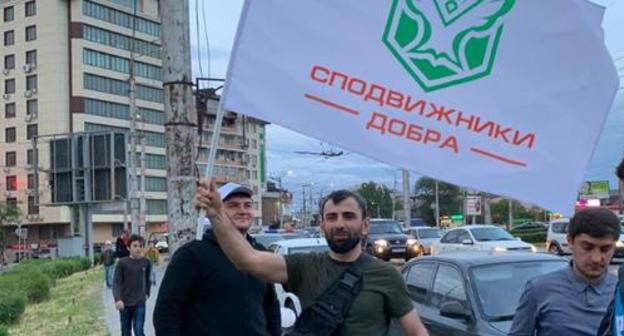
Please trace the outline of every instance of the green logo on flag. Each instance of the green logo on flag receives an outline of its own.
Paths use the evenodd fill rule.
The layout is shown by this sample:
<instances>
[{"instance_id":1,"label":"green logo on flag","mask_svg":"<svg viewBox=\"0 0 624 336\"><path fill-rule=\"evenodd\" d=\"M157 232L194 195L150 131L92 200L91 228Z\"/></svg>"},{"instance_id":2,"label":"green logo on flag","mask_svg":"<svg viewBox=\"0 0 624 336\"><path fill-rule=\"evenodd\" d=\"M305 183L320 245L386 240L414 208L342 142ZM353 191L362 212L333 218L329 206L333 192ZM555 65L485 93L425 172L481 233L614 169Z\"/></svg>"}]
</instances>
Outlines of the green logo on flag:
<instances>
[{"instance_id":1,"label":"green logo on flag","mask_svg":"<svg viewBox=\"0 0 624 336\"><path fill-rule=\"evenodd\" d=\"M428 92L472 81L490 75L493 66L499 41L503 31L504 17L514 6L516 0L393 0L392 6L384 34L383 41L410 74L424 90Z\"/></svg>"}]
</instances>

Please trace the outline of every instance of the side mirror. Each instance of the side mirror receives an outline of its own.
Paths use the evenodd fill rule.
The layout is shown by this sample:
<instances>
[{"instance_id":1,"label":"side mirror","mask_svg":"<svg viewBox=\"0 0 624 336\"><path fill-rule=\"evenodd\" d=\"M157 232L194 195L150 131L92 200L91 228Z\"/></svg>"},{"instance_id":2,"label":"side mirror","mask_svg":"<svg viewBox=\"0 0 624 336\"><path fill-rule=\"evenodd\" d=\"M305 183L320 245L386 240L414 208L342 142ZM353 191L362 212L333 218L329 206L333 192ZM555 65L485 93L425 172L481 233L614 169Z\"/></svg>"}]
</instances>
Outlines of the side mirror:
<instances>
[{"instance_id":1,"label":"side mirror","mask_svg":"<svg viewBox=\"0 0 624 336\"><path fill-rule=\"evenodd\" d=\"M296 314L293 310L289 308L282 307L280 308L281 320L281 325L283 329L285 329L293 327L297 319Z\"/></svg>"},{"instance_id":2,"label":"side mirror","mask_svg":"<svg viewBox=\"0 0 624 336\"><path fill-rule=\"evenodd\" d=\"M468 239L465 239L460 242L464 245L472 245L474 244L472 240Z\"/></svg>"},{"instance_id":3,"label":"side mirror","mask_svg":"<svg viewBox=\"0 0 624 336\"><path fill-rule=\"evenodd\" d=\"M441 305L440 311L440 315L446 317L456 319L462 319L467 321L471 320L472 317L469 311L466 310L461 304L461 303L455 300L451 300L446 302Z\"/></svg>"}]
</instances>

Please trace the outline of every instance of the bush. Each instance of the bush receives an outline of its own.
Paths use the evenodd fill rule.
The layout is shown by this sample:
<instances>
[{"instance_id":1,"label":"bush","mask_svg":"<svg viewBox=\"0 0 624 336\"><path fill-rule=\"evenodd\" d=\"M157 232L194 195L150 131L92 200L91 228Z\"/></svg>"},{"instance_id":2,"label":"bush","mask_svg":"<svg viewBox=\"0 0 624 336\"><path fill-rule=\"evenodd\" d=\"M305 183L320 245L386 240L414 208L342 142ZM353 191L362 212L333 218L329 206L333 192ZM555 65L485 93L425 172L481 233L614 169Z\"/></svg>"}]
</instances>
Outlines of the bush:
<instances>
[{"instance_id":1,"label":"bush","mask_svg":"<svg viewBox=\"0 0 624 336\"><path fill-rule=\"evenodd\" d=\"M17 321L24 311L26 306L27 300L26 294L21 291L17 291L2 289L0 292L0 323L4 324L8 324ZM0 331L0 335L2 334Z\"/></svg>"},{"instance_id":2,"label":"bush","mask_svg":"<svg viewBox=\"0 0 624 336\"><path fill-rule=\"evenodd\" d=\"M28 269L24 268L15 272L11 272L0 277L0 288L13 291L22 291L27 297L29 302L39 302L46 299L49 295L50 289L52 282L49 276L37 269L33 268Z\"/></svg>"},{"instance_id":3,"label":"bush","mask_svg":"<svg viewBox=\"0 0 624 336\"><path fill-rule=\"evenodd\" d=\"M545 243L546 241L546 233L544 232L529 232L531 233L521 234L517 234L516 237L518 237L522 239L522 241L529 243Z\"/></svg>"},{"instance_id":4,"label":"bush","mask_svg":"<svg viewBox=\"0 0 624 336\"><path fill-rule=\"evenodd\" d=\"M3 325L0 325L0 336L9 336L7 327Z\"/></svg>"}]
</instances>

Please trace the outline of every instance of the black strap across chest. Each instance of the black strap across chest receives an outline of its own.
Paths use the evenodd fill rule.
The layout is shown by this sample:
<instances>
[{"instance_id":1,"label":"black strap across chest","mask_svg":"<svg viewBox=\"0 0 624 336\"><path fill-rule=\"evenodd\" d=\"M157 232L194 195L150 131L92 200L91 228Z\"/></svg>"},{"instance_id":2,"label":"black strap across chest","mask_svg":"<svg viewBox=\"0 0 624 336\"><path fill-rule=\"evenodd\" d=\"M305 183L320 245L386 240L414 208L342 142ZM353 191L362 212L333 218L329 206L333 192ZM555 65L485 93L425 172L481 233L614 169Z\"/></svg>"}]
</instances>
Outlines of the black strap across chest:
<instances>
[{"instance_id":1,"label":"black strap across chest","mask_svg":"<svg viewBox=\"0 0 624 336\"><path fill-rule=\"evenodd\" d=\"M287 335L291 336L337 336L340 332L340 328L344 321L355 299L362 289L363 284L362 277L363 270L372 257L362 253L356 261L350 264L343 272L321 295L315 304L305 309L295 324L294 330Z\"/></svg>"}]
</instances>

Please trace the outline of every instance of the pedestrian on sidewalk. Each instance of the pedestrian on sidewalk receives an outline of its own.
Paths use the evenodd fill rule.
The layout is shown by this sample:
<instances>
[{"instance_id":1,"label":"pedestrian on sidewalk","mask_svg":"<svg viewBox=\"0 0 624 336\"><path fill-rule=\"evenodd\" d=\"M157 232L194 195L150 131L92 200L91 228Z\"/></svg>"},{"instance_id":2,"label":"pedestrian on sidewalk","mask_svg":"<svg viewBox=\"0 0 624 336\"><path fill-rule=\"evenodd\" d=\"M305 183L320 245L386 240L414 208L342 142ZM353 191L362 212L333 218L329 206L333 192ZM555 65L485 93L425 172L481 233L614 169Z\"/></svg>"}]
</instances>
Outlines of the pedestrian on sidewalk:
<instances>
[{"instance_id":1,"label":"pedestrian on sidewalk","mask_svg":"<svg viewBox=\"0 0 624 336\"><path fill-rule=\"evenodd\" d=\"M105 282L108 289L111 289L113 285L113 277L115 262L115 251L113 251L111 241L107 240L104 245L104 250L101 256L101 263L103 264L105 272Z\"/></svg>"},{"instance_id":2,"label":"pedestrian on sidewalk","mask_svg":"<svg viewBox=\"0 0 624 336\"><path fill-rule=\"evenodd\" d=\"M129 256L129 234L127 230L123 230L121 235L117 238L115 247L116 257L116 258L121 259L121 258Z\"/></svg>"},{"instance_id":3,"label":"pedestrian on sidewalk","mask_svg":"<svg viewBox=\"0 0 624 336\"><path fill-rule=\"evenodd\" d=\"M153 317L156 336L205 336L214 335L277 336L281 335L281 325L280 310L273 285L257 279L248 274L238 271L225 255L221 245L215 238L212 230L207 230L202 239L189 242L177 250L171 260L161 283ZM257 243L247 234L254 218L252 190L247 187L228 182L219 189L223 198L225 211L232 220L229 224L256 249L265 249Z\"/></svg>"},{"instance_id":4,"label":"pedestrian on sidewalk","mask_svg":"<svg viewBox=\"0 0 624 336\"><path fill-rule=\"evenodd\" d=\"M132 235L129 239L130 253L129 257L120 258L117 264L114 275L113 294L116 309L120 311L121 333L122 336L131 336L131 330L134 330L134 336L144 336L143 330L146 312L145 303L150 294L150 284L149 280L150 270L150 261L142 256L144 245L144 238L138 235Z\"/></svg>"},{"instance_id":5,"label":"pedestrian on sidewalk","mask_svg":"<svg viewBox=\"0 0 624 336\"><path fill-rule=\"evenodd\" d=\"M153 240L148 243L148 248L146 252L146 258L150 261L151 267L150 278L150 282L154 287L156 284L156 268L159 264L160 258L160 252L155 247L155 243Z\"/></svg>"}]
</instances>

